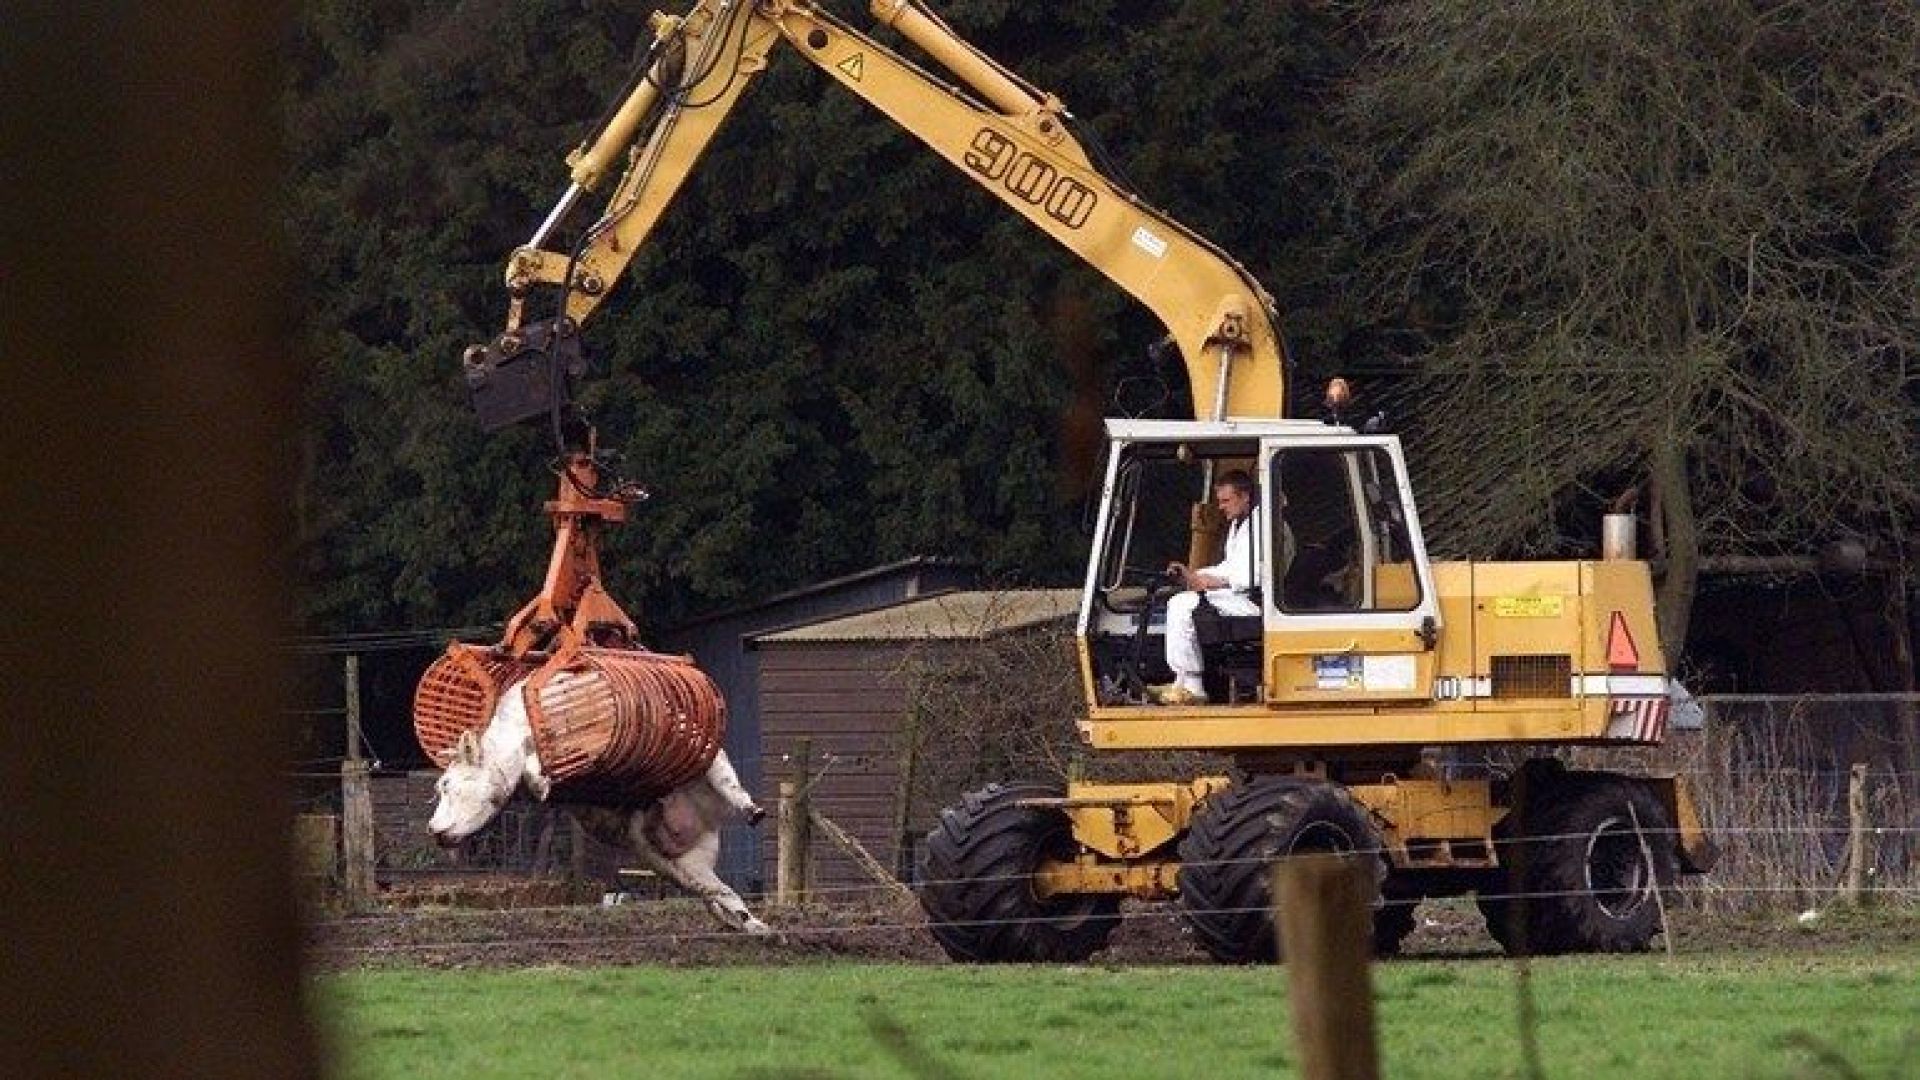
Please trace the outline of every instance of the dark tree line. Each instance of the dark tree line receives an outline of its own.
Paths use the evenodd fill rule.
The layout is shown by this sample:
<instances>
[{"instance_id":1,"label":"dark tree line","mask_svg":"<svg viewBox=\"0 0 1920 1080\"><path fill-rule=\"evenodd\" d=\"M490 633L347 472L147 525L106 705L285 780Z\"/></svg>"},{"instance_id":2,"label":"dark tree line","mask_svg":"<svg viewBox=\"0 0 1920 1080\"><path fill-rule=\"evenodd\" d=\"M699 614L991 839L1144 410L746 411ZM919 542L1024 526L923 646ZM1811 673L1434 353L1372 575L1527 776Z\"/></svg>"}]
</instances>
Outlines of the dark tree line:
<instances>
[{"instance_id":1,"label":"dark tree line","mask_svg":"<svg viewBox=\"0 0 1920 1080\"><path fill-rule=\"evenodd\" d=\"M1412 445L1437 543L1451 554L1574 553L1592 542L1569 511L1636 486L1661 507L1662 537L1677 550L1799 550L1844 526L1898 558L1915 519L1915 246L1913 12L1895 0L1847 6L1717 0L1663 5L1179 2L951 0L940 14L988 52L1063 98L1151 199L1237 255L1279 296L1304 376L1296 402L1336 369L1369 372L1413 429L1453 433ZM915 553L971 556L1005 581L1075 581L1086 545L1079 528L1102 414L1184 414L1179 376L1147 359L1151 317L888 123L797 59L777 55L588 335L597 364L584 403L654 497L611 542L612 587L649 625ZM565 185L561 158L619 87L645 34L646 4L361 0L309 3L296 30L285 117L296 169L286 204L307 283L311 421L301 434L305 474L297 498L306 621L323 630L491 621L536 586L546 547L547 445L537 429L485 437L467 414L457 377L460 350L497 330L504 307L498 270ZM1803 520L1749 516L1765 497L1794 502ZM1458 403L1521 389L1498 414Z\"/></svg>"}]
</instances>

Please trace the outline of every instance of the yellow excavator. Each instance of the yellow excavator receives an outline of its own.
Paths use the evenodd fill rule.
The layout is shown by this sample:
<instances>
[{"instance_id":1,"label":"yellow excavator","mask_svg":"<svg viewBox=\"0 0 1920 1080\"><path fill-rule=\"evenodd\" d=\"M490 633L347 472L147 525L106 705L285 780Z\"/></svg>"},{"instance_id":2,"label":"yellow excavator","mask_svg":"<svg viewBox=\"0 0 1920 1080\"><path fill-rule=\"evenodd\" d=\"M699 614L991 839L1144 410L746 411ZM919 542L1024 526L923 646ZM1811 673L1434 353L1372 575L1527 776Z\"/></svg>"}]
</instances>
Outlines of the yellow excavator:
<instances>
[{"instance_id":1,"label":"yellow excavator","mask_svg":"<svg viewBox=\"0 0 1920 1080\"><path fill-rule=\"evenodd\" d=\"M1492 934L1510 951L1641 950L1661 928L1661 892L1679 873L1710 869L1714 854L1681 778L1569 769L1552 750L1576 746L1647 747L1663 742L1679 691L1663 665L1648 565L1620 551L1594 561L1433 563L1428 556L1401 446L1395 436L1344 422L1337 379L1320 418L1287 417L1287 358L1272 298L1241 265L1098 168L1066 107L965 42L918 0L872 0L872 15L945 73L943 77L807 0L697 0L683 16L654 15L652 43L631 86L603 126L568 157L572 183L504 273L510 302L504 332L463 359L474 408L489 428L545 416L565 433L570 381L582 374L578 329L605 299L727 117L783 45L875 108L1154 312L1188 370L1194 420L1108 420L1110 451L1076 634L1086 712L1079 731L1093 752L1200 750L1232 756L1234 774L1143 783L995 783L946 809L927 841L918 891L933 934L952 958L973 962L1082 960L1107 944L1125 899L1177 900L1202 947L1225 963L1276 959L1266 884L1272 862L1301 852L1360 852L1379 869L1375 948L1396 950L1422 897L1476 894ZM1220 561L1229 525L1209 499L1230 476L1257 488L1234 615L1200 602L1193 617L1206 691L1169 706L1151 688L1171 674L1164 659L1171 555L1203 567ZM579 597L598 595L597 564L583 559L543 626L561 625ZM1518 764L1476 776L1450 764L1465 753L1501 749ZM600 209L582 228L567 229L582 201L593 192Z\"/></svg>"}]
</instances>

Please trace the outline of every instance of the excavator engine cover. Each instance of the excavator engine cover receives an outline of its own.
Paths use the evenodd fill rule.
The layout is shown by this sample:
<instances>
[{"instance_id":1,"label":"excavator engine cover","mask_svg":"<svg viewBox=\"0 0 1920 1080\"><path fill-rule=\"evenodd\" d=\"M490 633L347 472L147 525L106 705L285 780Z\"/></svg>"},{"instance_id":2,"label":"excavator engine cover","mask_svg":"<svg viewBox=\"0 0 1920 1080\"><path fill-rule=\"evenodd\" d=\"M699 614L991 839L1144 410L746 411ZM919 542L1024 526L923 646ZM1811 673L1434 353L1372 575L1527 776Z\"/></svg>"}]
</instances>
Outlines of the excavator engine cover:
<instances>
[{"instance_id":1,"label":"excavator engine cover","mask_svg":"<svg viewBox=\"0 0 1920 1080\"><path fill-rule=\"evenodd\" d=\"M584 376L586 364L577 327L568 319L555 319L532 324L503 335L487 345L470 347L462 363L472 406L486 431L495 431L525 419L546 416L569 403L569 381Z\"/></svg>"},{"instance_id":2,"label":"excavator engine cover","mask_svg":"<svg viewBox=\"0 0 1920 1080\"><path fill-rule=\"evenodd\" d=\"M528 680L525 693L538 756L557 796L569 801L628 804L658 797L705 772L723 743L726 717L724 699L711 679L686 658L635 650L588 648L555 658Z\"/></svg>"}]
</instances>

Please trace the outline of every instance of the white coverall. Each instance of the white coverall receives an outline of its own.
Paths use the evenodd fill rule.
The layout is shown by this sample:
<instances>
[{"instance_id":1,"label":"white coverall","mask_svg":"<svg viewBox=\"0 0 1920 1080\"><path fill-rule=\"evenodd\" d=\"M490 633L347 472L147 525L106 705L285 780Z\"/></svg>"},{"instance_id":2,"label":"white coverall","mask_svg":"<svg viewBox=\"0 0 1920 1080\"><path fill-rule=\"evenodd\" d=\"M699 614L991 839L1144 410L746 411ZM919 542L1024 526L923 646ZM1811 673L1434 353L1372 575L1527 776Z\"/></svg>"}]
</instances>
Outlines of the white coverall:
<instances>
[{"instance_id":1,"label":"white coverall","mask_svg":"<svg viewBox=\"0 0 1920 1080\"><path fill-rule=\"evenodd\" d=\"M1227 580L1230 587L1208 590L1205 595L1211 605L1222 615L1236 616L1257 615L1262 610L1247 594L1258 582L1258 554L1254 540L1254 511L1230 525L1221 562L1195 572ZM1194 613L1202 593L1187 589L1168 599L1165 623L1165 653L1167 665L1174 671L1176 684L1191 693L1204 696L1202 679L1203 661L1194 625Z\"/></svg>"}]
</instances>

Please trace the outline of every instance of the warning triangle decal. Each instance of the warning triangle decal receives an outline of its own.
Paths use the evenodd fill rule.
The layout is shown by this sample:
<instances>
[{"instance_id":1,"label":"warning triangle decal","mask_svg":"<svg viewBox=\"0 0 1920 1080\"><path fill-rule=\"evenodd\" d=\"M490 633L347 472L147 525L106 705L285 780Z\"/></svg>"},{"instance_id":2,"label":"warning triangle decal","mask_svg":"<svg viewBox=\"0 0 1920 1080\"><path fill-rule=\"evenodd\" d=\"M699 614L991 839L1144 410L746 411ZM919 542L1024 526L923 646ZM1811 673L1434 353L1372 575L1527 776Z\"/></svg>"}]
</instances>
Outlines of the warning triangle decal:
<instances>
[{"instance_id":1,"label":"warning triangle decal","mask_svg":"<svg viewBox=\"0 0 1920 1080\"><path fill-rule=\"evenodd\" d=\"M835 66L850 79L857 82L863 80L864 68L864 57L862 53L855 53Z\"/></svg>"},{"instance_id":2,"label":"warning triangle decal","mask_svg":"<svg viewBox=\"0 0 1920 1080\"><path fill-rule=\"evenodd\" d=\"M1638 670L1640 661L1639 654L1622 612L1615 610L1612 614L1607 645L1607 660L1610 670L1617 672Z\"/></svg>"}]
</instances>

